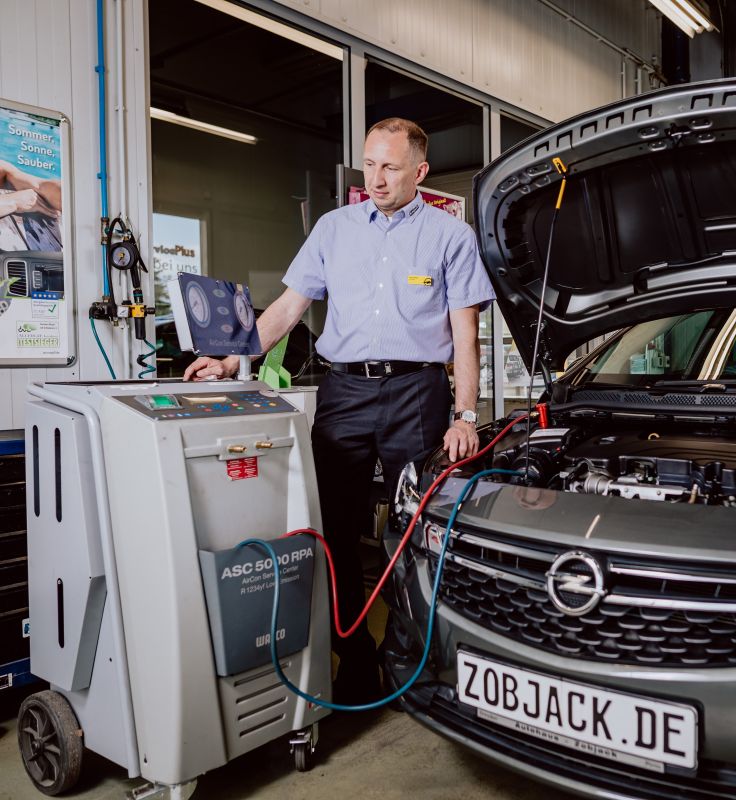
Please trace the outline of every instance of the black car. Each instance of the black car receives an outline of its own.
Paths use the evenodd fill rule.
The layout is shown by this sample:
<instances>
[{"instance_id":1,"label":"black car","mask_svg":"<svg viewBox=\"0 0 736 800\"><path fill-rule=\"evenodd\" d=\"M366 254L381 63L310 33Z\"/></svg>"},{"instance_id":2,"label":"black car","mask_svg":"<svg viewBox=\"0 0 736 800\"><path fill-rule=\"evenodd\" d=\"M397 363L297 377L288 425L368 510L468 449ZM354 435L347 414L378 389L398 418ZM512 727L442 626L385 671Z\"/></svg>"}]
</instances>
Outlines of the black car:
<instances>
[{"instance_id":1,"label":"black car","mask_svg":"<svg viewBox=\"0 0 736 800\"><path fill-rule=\"evenodd\" d=\"M421 502L426 504L398 563L386 598L392 611L385 646L388 682L401 687L416 669L423 654L434 580L441 566L434 629L425 669L402 699L405 709L428 727L534 779L589 797L701 800L736 797L736 255L736 81L728 80L655 91L581 116L536 134L490 165L474 179L475 213L482 253L501 306L527 370L544 375L546 390L529 418L525 408L480 430L483 456L450 472L446 481L427 498L429 486L449 466L443 451L404 469L395 499L398 531L383 538L390 557ZM609 338L553 382L571 352L604 334ZM470 489L459 511L456 500Z\"/></svg>"}]
</instances>

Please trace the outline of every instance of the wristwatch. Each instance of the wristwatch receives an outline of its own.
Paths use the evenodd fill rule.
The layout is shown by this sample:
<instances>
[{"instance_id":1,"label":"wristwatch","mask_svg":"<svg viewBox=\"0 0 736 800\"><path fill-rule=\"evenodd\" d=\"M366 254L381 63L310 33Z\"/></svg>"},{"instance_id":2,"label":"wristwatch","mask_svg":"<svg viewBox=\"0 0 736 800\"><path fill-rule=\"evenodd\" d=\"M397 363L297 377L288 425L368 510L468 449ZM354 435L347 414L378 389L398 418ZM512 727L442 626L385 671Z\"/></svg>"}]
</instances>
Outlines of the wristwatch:
<instances>
[{"instance_id":1,"label":"wristwatch","mask_svg":"<svg viewBox=\"0 0 736 800\"><path fill-rule=\"evenodd\" d=\"M462 411L455 412L453 419L456 421L461 420L461 421L475 425L477 424L478 417L477 413L471 410L464 410Z\"/></svg>"}]
</instances>

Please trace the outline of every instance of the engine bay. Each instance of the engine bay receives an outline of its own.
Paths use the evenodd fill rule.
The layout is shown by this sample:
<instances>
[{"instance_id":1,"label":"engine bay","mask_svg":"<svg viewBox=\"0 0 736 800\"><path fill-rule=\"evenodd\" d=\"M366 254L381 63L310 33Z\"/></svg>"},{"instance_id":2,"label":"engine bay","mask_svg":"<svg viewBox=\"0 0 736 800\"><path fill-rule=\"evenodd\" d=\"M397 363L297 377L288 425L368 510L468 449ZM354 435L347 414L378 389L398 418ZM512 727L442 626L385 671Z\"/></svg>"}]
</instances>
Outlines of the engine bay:
<instances>
[{"instance_id":1,"label":"engine bay","mask_svg":"<svg viewBox=\"0 0 736 800\"><path fill-rule=\"evenodd\" d=\"M693 426L685 432L671 423L661 427L649 423L647 427L622 424L571 423L567 420L559 420L559 426L532 429L527 446L527 431L510 433L501 443L487 463L494 468L517 471L521 475L509 477L510 482L570 492L665 502L682 502L736 507L736 437L725 438L722 431L715 433L707 428L700 430Z\"/></svg>"}]
</instances>

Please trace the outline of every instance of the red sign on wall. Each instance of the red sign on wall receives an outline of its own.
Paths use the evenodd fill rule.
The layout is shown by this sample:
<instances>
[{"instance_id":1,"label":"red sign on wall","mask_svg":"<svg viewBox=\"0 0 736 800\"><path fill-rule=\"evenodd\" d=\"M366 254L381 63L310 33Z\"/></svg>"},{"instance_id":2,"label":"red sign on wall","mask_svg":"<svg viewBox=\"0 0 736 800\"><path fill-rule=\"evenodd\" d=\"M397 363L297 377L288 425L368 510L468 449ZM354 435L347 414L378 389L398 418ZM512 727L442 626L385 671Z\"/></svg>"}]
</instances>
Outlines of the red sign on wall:
<instances>
[{"instance_id":1,"label":"red sign on wall","mask_svg":"<svg viewBox=\"0 0 736 800\"><path fill-rule=\"evenodd\" d=\"M233 459L226 461L227 474L230 480L239 480L258 477L258 457L247 457L245 458Z\"/></svg>"},{"instance_id":2,"label":"red sign on wall","mask_svg":"<svg viewBox=\"0 0 736 800\"><path fill-rule=\"evenodd\" d=\"M419 190L422 197L426 203L447 212L460 219L465 221L465 198L457 195L442 193L420 187ZM369 196L364 187L350 186L348 190L348 204L357 204L369 199Z\"/></svg>"}]
</instances>

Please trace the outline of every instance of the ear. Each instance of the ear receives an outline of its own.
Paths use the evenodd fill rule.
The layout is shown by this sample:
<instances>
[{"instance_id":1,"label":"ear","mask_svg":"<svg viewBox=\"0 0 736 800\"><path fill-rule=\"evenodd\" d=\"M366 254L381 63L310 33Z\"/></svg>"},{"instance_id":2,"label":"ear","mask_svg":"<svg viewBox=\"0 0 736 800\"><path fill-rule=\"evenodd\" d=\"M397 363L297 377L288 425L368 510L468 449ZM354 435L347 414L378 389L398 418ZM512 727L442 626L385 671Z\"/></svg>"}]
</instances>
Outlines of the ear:
<instances>
[{"instance_id":1,"label":"ear","mask_svg":"<svg viewBox=\"0 0 736 800\"><path fill-rule=\"evenodd\" d=\"M424 180L429 171L429 166L428 162L424 161L417 166L415 177L415 181L416 185L420 185Z\"/></svg>"}]
</instances>

